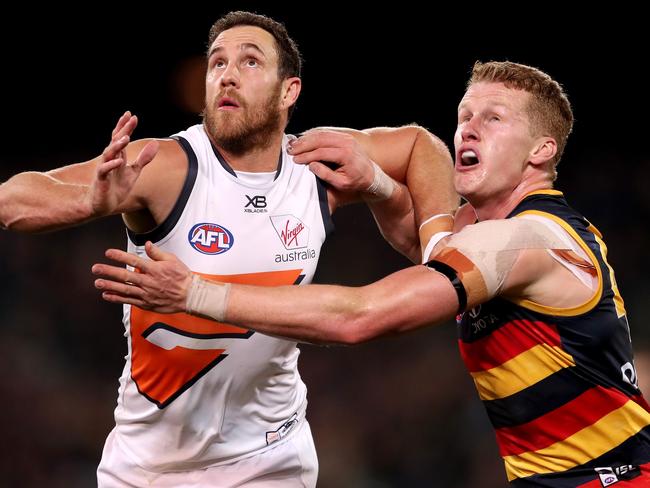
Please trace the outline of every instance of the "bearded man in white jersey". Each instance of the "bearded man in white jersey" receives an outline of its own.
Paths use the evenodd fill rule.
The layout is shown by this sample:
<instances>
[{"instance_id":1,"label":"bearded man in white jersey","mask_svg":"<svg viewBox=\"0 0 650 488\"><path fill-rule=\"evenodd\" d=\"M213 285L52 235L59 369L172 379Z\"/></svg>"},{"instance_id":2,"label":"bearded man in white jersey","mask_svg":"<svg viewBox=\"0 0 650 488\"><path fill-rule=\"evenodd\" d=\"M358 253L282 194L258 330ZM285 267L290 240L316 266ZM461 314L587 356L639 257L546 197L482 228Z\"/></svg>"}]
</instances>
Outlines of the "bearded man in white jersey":
<instances>
[{"instance_id":1,"label":"bearded man in white jersey","mask_svg":"<svg viewBox=\"0 0 650 488\"><path fill-rule=\"evenodd\" d=\"M360 197L367 200L387 240L410 258L419 259L418 226L425 216L436 215L420 229L425 238L441 234L450 226L457 199L451 187L452 162L445 145L418 126L357 131L343 129L310 131L298 140L283 133L301 89L300 54L283 26L271 19L246 12L232 12L216 22L210 31L204 121L168 139L130 141L138 119L127 111L116 124L110 144L98 158L43 173L23 172L0 186L0 222L4 228L24 232L54 230L121 213L128 229L128 251L144 256L146 240L180 256L197 274L222 281L263 285L306 284L312 278L324 238L330 229L330 213L342 204ZM294 343L184 314L164 315L126 306L124 314L128 351L115 412L116 426L107 439L98 472L98 486L198 486L315 487L318 464L306 416L306 389L297 371L298 351Z\"/></svg>"}]
</instances>

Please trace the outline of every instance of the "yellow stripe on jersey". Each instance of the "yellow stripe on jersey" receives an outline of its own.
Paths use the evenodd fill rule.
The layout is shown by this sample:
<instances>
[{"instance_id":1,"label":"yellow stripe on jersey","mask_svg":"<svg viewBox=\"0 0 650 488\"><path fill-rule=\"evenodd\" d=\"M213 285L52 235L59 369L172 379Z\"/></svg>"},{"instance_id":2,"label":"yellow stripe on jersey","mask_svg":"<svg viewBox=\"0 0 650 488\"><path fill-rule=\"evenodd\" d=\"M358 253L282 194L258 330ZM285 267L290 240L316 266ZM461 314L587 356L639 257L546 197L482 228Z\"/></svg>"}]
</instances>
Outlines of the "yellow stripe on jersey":
<instances>
[{"instance_id":1,"label":"yellow stripe on jersey","mask_svg":"<svg viewBox=\"0 0 650 488\"><path fill-rule=\"evenodd\" d=\"M585 252L594 265L597 272L598 284L598 289L588 301L576 307L560 308L544 305L525 299L517 300L512 298L510 301L524 308L537 312L550 315L561 316L574 316L583 314L593 309L599 302L601 298L603 290L602 271L599 265L599 262L590 248L573 228L566 222L560 218L552 214L546 212L534 210L528 210L517 214L517 216L528 215L535 215L547 218L552 220L561 226L580 246Z\"/></svg>"},{"instance_id":2,"label":"yellow stripe on jersey","mask_svg":"<svg viewBox=\"0 0 650 488\"><path fill-rule=\"evenodd\" d=\"M545 448L516 455L505 456L504 459L508 480L539 474L562 472L583 464L599 457L618 446L645 427L650 424L650 415L636 402L629 400L622 406L606 415L596 422L572 435Z\"/></svg>"},{"instance_id":3,"label":"yellow stripe on jersey","mask_svg":"<svg viewBox=\"0 0 650 488\"><path fill-rule=\"evenodd\" d=\"M604 262L607 266L609 271L609 275L613 293L614 293L614 302L618 318L620 318L626 315L625 306L616 281L613 268L610 265L607 260L607 246L601 238L602 236L598 230L594 226L590 224L588 230L594 233L596 241L599 245L602 257Z\"/></svg>"},{"instance_id":4,"label":"yellow stripe on jersey","mask_svg":"<svg viewBox=\"0 0 650 488\"><path fill-rule=\"evenodd\" d=\"M524 197L526 198L533 195L548 195L559 196L563 196L563 194L561 191L550 189L545 189L543 190L539 190L529 193Z\"/></svg>"},{"instance_id":5,"label":"yellow stripe on jersey","mask_svg":"<svg viewBox=\"0 0 650 488\"><path fill-rule=\"evenodd\" d=\"M481 400L492 400L507 397L535 384L556 372L574 365L573 357L558 347L545 344L539 344L496 367L487 370L470 373L474 380Z\"/></svg>"}]
</instances>

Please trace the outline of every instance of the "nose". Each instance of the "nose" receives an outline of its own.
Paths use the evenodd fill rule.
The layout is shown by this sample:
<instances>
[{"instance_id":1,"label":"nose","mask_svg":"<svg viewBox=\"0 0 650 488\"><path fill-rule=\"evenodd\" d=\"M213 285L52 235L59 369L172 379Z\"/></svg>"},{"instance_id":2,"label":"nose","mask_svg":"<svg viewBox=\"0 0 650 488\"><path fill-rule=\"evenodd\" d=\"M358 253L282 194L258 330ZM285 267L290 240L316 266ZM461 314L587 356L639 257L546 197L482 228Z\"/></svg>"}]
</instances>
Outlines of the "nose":
<instances>
[{"instance_id":1,"label":"nose","mask_svg":"<svg viewBox=\"0 0 650 488\"><path fill-rule=\"evenodd\" d=\"M221 76L220 83L222 87L234 87L238 88L240 81L239 72L236 63L229 63Z\"/></svg>"},{"instance_id":2,"label":"nose","mask_svg":"<svg viewBox=\"0 0 650 488\"><path fill-rule=\"evenodd\" d=\"M480 138L477 126L478 121L477 117L473 117L463 123L460 128L460 134L463 141L475 141L480 139Z\"/></svg>"}]
</instances>

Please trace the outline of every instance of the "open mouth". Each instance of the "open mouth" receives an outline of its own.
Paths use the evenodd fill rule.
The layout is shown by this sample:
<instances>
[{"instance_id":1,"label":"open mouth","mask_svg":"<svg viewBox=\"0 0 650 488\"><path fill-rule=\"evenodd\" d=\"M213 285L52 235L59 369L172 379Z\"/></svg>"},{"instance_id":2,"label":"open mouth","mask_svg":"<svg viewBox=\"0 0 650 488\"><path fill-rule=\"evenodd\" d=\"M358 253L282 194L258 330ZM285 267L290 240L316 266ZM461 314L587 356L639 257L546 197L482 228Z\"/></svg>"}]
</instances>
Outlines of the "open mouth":
<instances>
[{"instance_id":1,"label":"open mouth","mask_svg":"<svg viewBox=\"0 0 650 488\"><path fill-rule=\"evenodd\" d=\"M471 150L466 150L461 152L459 160L462 167L467 167L476 165L480 163L479 157L477 155L475 151Z\"/></svg>"}]
</instances>

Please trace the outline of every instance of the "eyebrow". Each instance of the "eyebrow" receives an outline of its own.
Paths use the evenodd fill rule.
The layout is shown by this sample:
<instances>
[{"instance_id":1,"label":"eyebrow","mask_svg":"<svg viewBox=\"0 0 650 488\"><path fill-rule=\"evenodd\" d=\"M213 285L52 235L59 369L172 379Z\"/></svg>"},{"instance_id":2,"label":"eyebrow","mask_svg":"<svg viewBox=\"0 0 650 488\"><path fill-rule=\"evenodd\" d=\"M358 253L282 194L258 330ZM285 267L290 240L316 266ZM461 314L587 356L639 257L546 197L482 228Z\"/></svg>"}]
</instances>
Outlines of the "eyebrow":
<instances>
[{"instance_id":1,"label":"eyebrow","mask_svg":"<svg viewBox=\"0 0 650 488\"><path fill-rule=\"evenodd\" d=\"M489 103L488 108L494 109L495 108L503 108L507 110L512 109L505 104L506 103L500 102L493 102ZM461 102L459 105L457 110L460 111L464 109L469 110L467 107L467 103L465 103Z\"/></svg>"},{"instance_id":2,"label":"eyebrow","mask_svg":"<svg viewBox=\"0 0 650 488\"><path fill-rule=\"evenodd\" d=\"M266 58L265 54L260 47L253 43L244 43L240 45L240 50L252 49L257 52L263 57ZM214 54L224 50L223 46L219 46L210 50L209 55L208 53L208 58L212 57Z\"/></svg>"}]
</instances>

